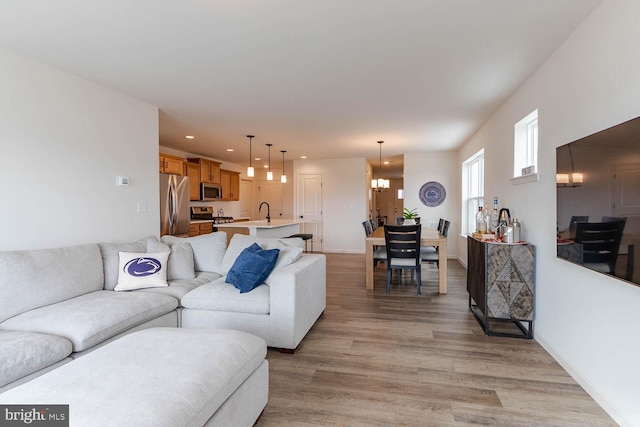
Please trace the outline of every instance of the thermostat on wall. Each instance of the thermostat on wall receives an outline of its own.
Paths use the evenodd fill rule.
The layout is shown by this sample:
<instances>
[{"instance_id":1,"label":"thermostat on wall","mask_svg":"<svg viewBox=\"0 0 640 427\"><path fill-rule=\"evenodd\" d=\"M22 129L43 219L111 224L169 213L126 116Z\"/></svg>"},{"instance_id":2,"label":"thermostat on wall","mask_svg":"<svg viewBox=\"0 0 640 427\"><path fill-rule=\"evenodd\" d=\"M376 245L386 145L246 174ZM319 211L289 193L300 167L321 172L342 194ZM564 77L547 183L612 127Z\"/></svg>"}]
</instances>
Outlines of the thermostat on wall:
<instances>
[{"instance_id":1,"label":"thermostat on wall","mask_svg":"<svg viewBox=\"0 0 640 427\"><path fill-rule=\"evenodd\" d=\"M121 176L117 176L116 179L116 185L119 186L129 186L129 182L130 182L128 177Z\"/></svg>"}]
</instances>

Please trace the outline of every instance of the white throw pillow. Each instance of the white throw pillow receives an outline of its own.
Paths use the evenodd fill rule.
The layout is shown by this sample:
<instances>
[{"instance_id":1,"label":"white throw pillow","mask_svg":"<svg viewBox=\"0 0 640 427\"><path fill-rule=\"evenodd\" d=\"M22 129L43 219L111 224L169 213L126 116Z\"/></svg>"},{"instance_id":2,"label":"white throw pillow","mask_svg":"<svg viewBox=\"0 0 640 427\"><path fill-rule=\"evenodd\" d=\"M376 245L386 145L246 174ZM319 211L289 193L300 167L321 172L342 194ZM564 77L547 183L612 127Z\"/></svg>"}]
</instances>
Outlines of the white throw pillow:
<instances>
[{"instance_id":1,"label":"white throw pillow","mask_svg":"<svg viewBox=\"0 0 640 427\"><path fill-rule=\"evenodd\" d=\"M250 236L241 234L235 234L232 238L222 260L222 270L220 274L226 275L231 268L237 258L244 249L256 242L262 249L281 249L274 269L281 268L294 262L299 258L303 251L302 246L298 246L302 241L299 239L290 239L262 238L254 236Z\"/></svg>"},{"instance_id":2,"label":"white throw pillow","mask_svg":"<svg viewBox=\"0 0 640 427\"><path fill-rule=\"evenodd\" d=\"M185 242L190 244L193 250L195 269L197 271L212 272L221 273L221 265L227 244L227 234L224 232L216 232L192 237L184 238L166 235L161 237L162 242L172 245L176 243L181 243Z\"/></svg>"},{"instance_id":3,"label":"white throw pillow","mask_svg":"<svg viewBox=\"0 0 640 427\"><path fill-rule=\"evenodd\" d=\"M103 261L104 273L104 290L113 290L117 283L119 274L119 252L142 252L147 251L147 240L152 239L158 239L154 236L149 236L142 239L135 241L117 242L113 243L109 242L103 242L99 243Z\"/></svg>"},{"instance_id":4,"label":"white throw pillow","mask_svg":"<svg viewBox=\"0 0 640 427\"><path fill-rule=\"evenodd\" d=\"M113 290L118 291L123 291L155 287L164 287L168 286L167 279L167 262L170 252L155 252L151 253L143 252L119 252L119 269L118 282Z\"/></svg>"},{"instance_id":5,"label":"white throw pillow","mask_svg":"<svg viewBox=\"0 0 640 427\"><path fill-rule=\"evenodd\" d=\"M195 278L194 257L193 250L190 244L186 242L181 242L170 245L154 239L147 240L147 252L158 252L171 251L167 263L167 280L174 280L191 279Z\"/></svg>"}]
</instances>

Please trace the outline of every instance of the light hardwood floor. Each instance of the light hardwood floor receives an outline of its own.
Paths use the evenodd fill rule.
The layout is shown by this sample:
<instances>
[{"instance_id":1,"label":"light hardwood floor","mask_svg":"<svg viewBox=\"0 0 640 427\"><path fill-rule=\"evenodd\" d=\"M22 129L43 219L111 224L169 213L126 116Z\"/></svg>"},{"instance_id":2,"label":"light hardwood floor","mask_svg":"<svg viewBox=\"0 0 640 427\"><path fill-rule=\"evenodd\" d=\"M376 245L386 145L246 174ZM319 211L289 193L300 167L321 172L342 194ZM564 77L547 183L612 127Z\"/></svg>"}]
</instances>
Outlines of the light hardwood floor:
<instances>
[{"instance_id":1,"label":"light hardwood floor","mask_svg":"<svg viewBox=\"0 0 640 427\"><path fill-rule=\"evenodd\" d=\"M295 354L284 354L269 348L270 378L269 402L256 426L459 426L479 425L500 426L613 426L617 425L538 343L528 340L485 336L469 310L466 289L466 269L452 259L448 266L449 294L437 295L437 270L434 264L423 266L422 296L418 297L407 273L403 284L394 283L391 295L384 294L385 264L377 266L375 274L376 291L366 291L364 284L364 255L342 254L327 254L327 309L299 346Z\"/></svg>"}]
</instances>

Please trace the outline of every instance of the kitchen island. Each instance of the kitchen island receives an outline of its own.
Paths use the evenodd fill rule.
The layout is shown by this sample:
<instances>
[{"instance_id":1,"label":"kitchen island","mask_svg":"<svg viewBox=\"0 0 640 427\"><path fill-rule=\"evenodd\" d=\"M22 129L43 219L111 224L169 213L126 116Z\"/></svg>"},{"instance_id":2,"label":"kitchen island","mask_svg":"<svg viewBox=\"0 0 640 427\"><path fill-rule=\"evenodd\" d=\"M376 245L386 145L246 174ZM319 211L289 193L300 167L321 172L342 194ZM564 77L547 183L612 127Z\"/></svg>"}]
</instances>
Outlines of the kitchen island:
<instances>
[{"instance_id":1,"label":"kitchen island","mask_svg":"<svg viewBox=\"0 0 640 427\"><path fill-rule=\"evenodd\" d=\"M216 225L220 231L226 231L228 242L233 235L238 233L248 235L260 237L267 237L271 238L286 237L300 232L300 222L292 219L273 219L269 222L262 220L246 221L221 224Z\"/></svg>"}]
</instances>

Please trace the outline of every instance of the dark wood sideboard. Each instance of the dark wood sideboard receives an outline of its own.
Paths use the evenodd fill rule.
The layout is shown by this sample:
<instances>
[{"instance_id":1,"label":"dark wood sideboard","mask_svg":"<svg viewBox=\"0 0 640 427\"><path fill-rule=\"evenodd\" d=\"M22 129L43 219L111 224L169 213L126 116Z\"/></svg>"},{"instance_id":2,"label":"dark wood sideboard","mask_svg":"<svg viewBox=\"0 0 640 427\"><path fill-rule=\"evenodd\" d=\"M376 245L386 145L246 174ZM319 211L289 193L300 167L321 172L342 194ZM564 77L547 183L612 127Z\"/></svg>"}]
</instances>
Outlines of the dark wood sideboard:
<instances>
[{"instance_id":1,"label":"dark wood sideboard","mask_svg":"<svg viewBox=\"0 0 640 427\"><path fill-rule=\"evenodd\" d=\"M503 336L532 339L535 296L535 246L528 244L499 244L482 241L468 236L467 290L469 294L469 308L483 327L486 335Z\"/></svg>"}]
</instances>

